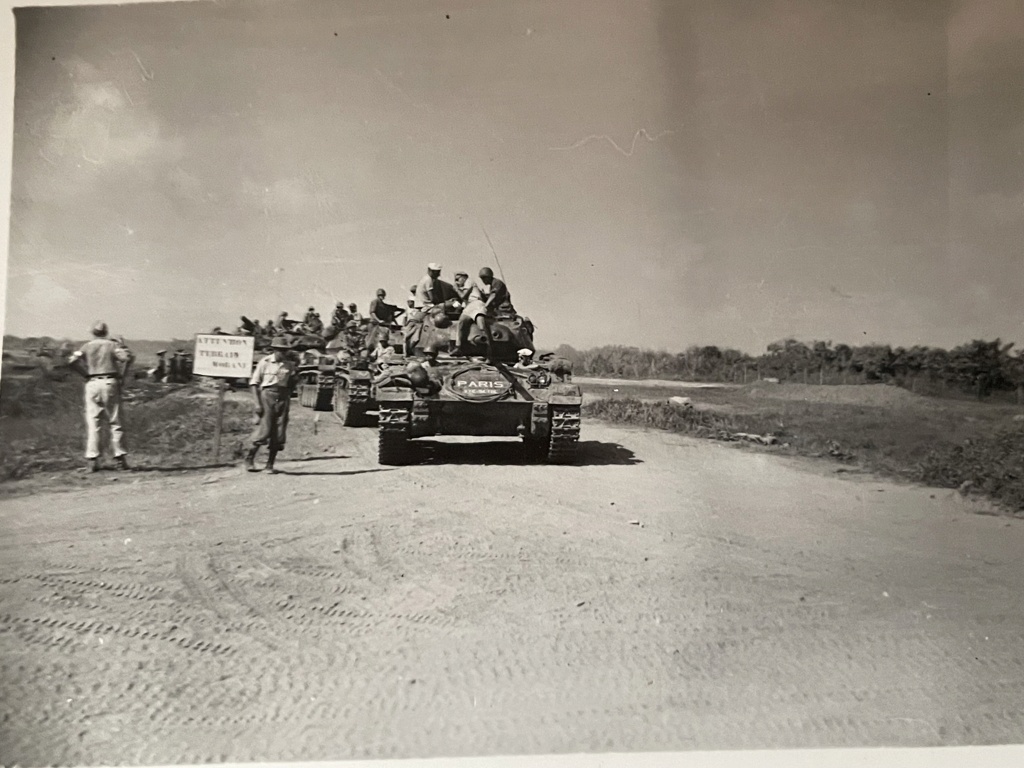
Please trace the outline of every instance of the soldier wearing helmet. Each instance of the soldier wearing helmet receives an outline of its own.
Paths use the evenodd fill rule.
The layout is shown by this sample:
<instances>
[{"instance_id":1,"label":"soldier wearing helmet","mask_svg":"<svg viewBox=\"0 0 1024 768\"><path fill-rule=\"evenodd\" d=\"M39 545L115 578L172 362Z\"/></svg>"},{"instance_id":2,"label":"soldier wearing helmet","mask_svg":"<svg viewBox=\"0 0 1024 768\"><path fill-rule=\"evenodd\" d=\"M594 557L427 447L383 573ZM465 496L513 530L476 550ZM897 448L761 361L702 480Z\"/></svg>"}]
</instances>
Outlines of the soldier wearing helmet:
<instances>
[{"instance_id":1,"label":"soldier wearing helmet","mask_svg":"<svg viewBox=\"0 0 1024 768\"><path fill-rule=\"evenodd\" d=\"M87 431L87 442L85 456L93 473L100 468L100 458L99 443L101 420L105 418L109 425L112 451L120 469L128 470L124 430L121 420L121 393L124 374L135 358L123 342L108 338L108 328L105 322L97 322L92 329L93 339L85 343L69 360L72 367L86 377L84 396Z\"/></svg>"}]
</instances>

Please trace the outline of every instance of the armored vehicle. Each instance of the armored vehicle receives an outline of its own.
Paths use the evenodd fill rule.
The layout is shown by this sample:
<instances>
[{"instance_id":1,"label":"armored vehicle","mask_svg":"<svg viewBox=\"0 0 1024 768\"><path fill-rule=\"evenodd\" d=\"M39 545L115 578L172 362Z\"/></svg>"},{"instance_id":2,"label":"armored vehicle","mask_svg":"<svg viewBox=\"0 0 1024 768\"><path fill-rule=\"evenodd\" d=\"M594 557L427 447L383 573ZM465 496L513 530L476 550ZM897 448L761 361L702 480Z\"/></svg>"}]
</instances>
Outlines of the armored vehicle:
<instances>
[{"instance_id":1,"label":"armored vehicle","mask_svg":"<svg viewBox=\"0 0 1024 768\"><path fill-rule=\"evenodd\" d=\"M381 371L374 380L373 397L378 407L378 456L380 464L399 465L414 461L413 439L438 435L519 436L525 448L534 458L551 463L571 463L576 459L581 420L582 391L571 379L571 373L565 361L555 361L546 356L534 363L517 363L520 348L534 350L530 321L513 313L499 314L490 324L491 345L487 344L485 330L473 325L460 356L452 355L458 332L451 309L435 313L436 323L428 316L416 347Z\"/></svg>"},{"instance_id":2,"label":"armored vehicle","mask_svg":"<svg viewBox=\"0 0 1024 768\"><path fill-rule=\"evenodd\" d=\"M313 349L301 353L297 371L298 377L297 392L300 405L319 411L331 411L335 384L335 375L338 364L337 358L327 352Z\"/></svg>"}]
</instances>

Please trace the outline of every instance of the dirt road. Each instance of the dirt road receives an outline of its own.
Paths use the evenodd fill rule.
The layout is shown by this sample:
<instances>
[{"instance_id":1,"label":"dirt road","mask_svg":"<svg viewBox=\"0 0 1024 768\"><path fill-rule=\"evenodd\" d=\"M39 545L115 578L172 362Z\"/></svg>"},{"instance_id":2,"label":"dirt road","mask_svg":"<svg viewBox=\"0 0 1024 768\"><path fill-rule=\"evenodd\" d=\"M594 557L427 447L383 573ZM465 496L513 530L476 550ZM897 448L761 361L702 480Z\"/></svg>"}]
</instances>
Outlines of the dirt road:
<instances>
[{"instance_id":1,"label":"dirt road","mask_svg":"<svg viewBox=\"0 0 1024 768\"><path fill-rule=\"evenodd\" d=\"M516 445L435 445L425 465L386 469L375 464L375 429L346 430L324 416L314 437L311 412L295 408L294 439L277 477L231 469L181 475L144 472L97 480L93 489L9 499L0 504L0 676L0 762L105 764L431 756L508 753L832 746L985 744L1019 741L1024 730L1024 522L976 514L956 495L833 476L829 468L658 433L584 424L582 466L520 465Z\"/></svg>"}]
</instances>

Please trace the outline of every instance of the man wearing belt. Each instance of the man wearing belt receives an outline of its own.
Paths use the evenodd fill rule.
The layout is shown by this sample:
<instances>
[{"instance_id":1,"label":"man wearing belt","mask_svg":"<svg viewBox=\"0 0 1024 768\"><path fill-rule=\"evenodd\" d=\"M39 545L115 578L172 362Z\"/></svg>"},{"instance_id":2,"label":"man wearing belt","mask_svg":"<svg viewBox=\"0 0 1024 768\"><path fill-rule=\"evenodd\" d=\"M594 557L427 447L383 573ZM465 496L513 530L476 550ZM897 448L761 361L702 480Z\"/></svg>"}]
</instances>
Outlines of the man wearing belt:
<instances>
[{"instance_id":1,"label":"man wearing belt","mask_svg":"<svg viewBox=\"0 0 1024 768\"><path fill-rule=\"evenodd\" d=\"M121 383L124 372L134 359L133 354L123 345L108 338L108 327L104 322L97 322L92 329L93 339L87 342L71 356L69 363L87 378L85 386L85 416L87 427L87 443L85 456L93 473L100 468L100 455L99 444L101 420L106 417L110 428L112 452L120 469L128 470L124 430L121 421Z\"/></svg>"},{"instance_id":2,"label":"man wearing belt","mask_svg":"<svg viewBox=\"0 0 1024 768\"><path fill-rule=\"evenodd\" d=\"M290 348L286 338L279 336L273 339L270 346L273 353L259 361L251 377L250 386L254 394L259 422L251 438L252 445L245 459L245 468L251 472L258 471L253 462L260 446L266 444L269 454L266 469L273 474L277 473L274 464L277 453L285 447L291 394L291 386L296 370L295 364L288 358L287 352Z\"/></svg>"}]
</instances>

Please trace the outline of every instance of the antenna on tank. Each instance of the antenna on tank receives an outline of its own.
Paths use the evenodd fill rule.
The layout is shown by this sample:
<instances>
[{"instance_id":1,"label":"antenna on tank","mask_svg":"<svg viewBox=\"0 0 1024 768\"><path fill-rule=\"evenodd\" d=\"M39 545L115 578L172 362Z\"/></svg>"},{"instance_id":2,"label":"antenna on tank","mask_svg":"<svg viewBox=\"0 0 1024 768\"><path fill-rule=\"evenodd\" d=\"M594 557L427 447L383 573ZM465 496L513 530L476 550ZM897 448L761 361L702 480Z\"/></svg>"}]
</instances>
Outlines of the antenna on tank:
<instances>
[{"instance_id":1,"label":"antenna on tank","mask_svg":"<svg viewBox=\"0 0 1024 768\"><path fill-rule=\"evenodd\" d=\"M482 230L485 237L489 246L499 271L502 281L505 282L503 271L501 267L499 259L487 232L485 228L481 225Z\"/></svg>"}]
</instances>

